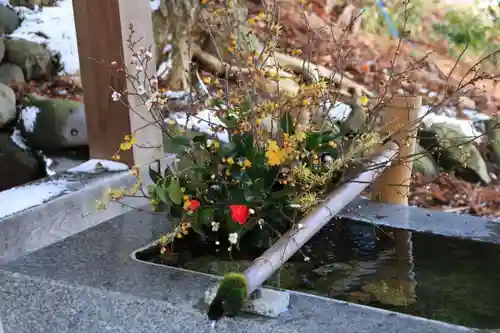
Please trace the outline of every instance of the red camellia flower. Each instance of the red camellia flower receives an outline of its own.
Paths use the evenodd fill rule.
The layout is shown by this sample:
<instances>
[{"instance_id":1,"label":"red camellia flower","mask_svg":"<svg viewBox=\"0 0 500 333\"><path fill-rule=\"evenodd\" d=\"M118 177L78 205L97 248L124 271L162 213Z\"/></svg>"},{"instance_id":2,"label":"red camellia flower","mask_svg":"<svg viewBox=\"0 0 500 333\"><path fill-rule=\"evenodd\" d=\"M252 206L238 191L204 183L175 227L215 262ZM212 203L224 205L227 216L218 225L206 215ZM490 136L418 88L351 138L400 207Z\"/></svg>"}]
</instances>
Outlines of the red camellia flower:
<instances>
[{"instance_id":1,"label":"red camellia flower","mask_svg":"<svg viewBox=\"0 0 500 333\"><path fill-rule=\"evenodd\" d=\"M240 224L240 225L244 224L247 220L250 214L250 208L245 205L230 205L229 208L230 208L232 220Z\"/></svg>"},{"instance_id":2,"label":"red camellia flower","mask_svg":"<svg viewBox=\"0 0 500 333\"><path fill-rule=\"evenodd\" d=\"M187 206L187 210L193 211L193 212L197 210L200 206L200 202L198 200L194 199L193 200L189 200L189 204Z\"/></svg>"}]
</instances>

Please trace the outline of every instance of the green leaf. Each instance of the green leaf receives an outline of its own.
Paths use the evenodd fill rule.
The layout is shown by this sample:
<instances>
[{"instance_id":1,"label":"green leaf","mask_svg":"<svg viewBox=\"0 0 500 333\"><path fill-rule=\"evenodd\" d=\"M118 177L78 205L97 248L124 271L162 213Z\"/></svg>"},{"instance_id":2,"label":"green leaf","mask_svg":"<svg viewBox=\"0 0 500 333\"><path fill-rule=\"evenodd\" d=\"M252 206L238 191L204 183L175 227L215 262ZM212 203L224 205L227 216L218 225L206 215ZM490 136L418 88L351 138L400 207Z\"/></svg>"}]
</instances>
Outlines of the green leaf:
<instances>
[{"instance_id":1,"label":"green leaf","mask_svg":"<svg viewBox=\"0 0 500 333\"><path fill-rule=\"evenodd\" d=\"M285 112L282 116L280 120L280 123L281 129L284 133L292 135L294 131L293 120L291 115L290 112Z\"/></svg>"},{"instance_id":2,"label":"green leaf","mask_svg":"<svg viewBox=\"0 0 500 333\"><path fill-rule=\"evenodd\" d=\"M200 210L199 209L198 217L198 221L200 224L201 225L210 225L213 220L214 222L214 210L211 208L205 208Z\"/></svg>"},{"instance_id":3,"label":"green leaf","mask_svg":"<svg viewBox=\"0 0 500 333\"><path fill-rule=\"evenodd\" d=\"M208 139L208 135L206 134L201 134L193 137L193 142L201 144L205 144Z\"/></svg>"},{"instance_id":4,"label":"green leaf","mask_svg":"<svg viewBox=\"0 0 500 333\"><path fill-rule=\"evenodd\" d=\"M191 141L189 137L183 136L176 136L172 138L171 137L171 142L181 146L188 147L192 146L191 145Z\"/></svg>"},{"instance_id":5,"label":"green leaf","mask_svg":"<svg viewBox=\"0 0 500 333\"><path fill-rule=\"evenodd\" d=\"M168 188L168 194L171 201L175 204L181 204L182 202L183 193L179 184L179 182L178 178L173 178Z\"/></svg>"},{"instance_id":6,"label":"green leaf","mask_svg":"<svg viewBox=\"0 0 500 333\"><path fill-rule=\"evenodd\" d=\"M250 96L248 95L250 94L246 94L243 102L240 108L242 114L245 115L250 111L252 105Z\"/></svg>"},{"instance_id":7,"label":"green leaf","mask_svg":"<svg viewBox=\"0 0 500 333\"><path fill-rule=\"evenodd\" d=\"M147 186L147 191L149 196L153 198L156 198L157 196L156 190L156 186L152 184L151 184Z\"/></svg>"},{"instance_id":8,"label":"green leaf","mask_svg":"<svg viewBox=\"0 0 500 333\"><path fill-rule=\"evenodd\" d=\"M318 132L311 132L313 133L308 133L308 135L306 139L306 146L307 150L313 150L317 148L321 142L322 140L322 134Z\"/></svg>"},{"instance_id":9,"label":"green leaf","mask_svg":"<svg viewBox=\"0 0 500 333\"><path fill-rule=\"evenodd\" d=\"M184 152L187 148L191 148L191 141L189 137L178 135L180 136L175 136L171 138L166 139L165 142L166 145L165 150L171 153L177 153L179 154Z\"/></svg>"},{"instance_id":10,"label":"green leaf","mask_svg":"<svg viewBox=\"0 0 500 333\"><path fill-rule=\"evenodd\" d=\"M168 199L168 190L162 185L158 184L156 187L155 192L156 190L156 195L157 195L161 202L168 204L171 202Z\"/></svg>"}]
</instances>

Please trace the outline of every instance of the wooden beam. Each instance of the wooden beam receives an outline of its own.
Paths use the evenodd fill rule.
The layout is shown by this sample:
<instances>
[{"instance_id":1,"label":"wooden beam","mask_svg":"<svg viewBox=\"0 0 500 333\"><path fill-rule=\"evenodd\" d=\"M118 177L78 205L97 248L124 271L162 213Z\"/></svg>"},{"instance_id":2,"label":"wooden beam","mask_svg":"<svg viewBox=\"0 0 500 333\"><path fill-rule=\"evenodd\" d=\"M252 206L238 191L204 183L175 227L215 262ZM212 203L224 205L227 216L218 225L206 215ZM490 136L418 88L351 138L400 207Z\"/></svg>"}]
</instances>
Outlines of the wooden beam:
<instances>
[{"instance_id":1,"label":"wooden beam","mask_svg":"<svg viewBox=\"0 0 500 333\"><path fill-rule=\"evenodd\" d=\"M103 1L73 0L73 4L80 62L89 145L91 158L110 159L117 151L125 136L134 133L137 144L132 150L121 152L121 161L130 165L144 165L163 156L161 128L155 124L150 113L137 95L123 94L121 101L116 102L111 99L112 90L135 93L124 71L119 69L127 68L129 73L135 73L135 66L131 64L132 52L128 47L129 25L133 24L135 32L133 38L140 41L135 48L154 46L151 11L148 0L107 0ZM155 59L151 59L147 72L151 78L155 70ZM115 67L110 65L116 61Z\"/></svg>"}]
</instances>

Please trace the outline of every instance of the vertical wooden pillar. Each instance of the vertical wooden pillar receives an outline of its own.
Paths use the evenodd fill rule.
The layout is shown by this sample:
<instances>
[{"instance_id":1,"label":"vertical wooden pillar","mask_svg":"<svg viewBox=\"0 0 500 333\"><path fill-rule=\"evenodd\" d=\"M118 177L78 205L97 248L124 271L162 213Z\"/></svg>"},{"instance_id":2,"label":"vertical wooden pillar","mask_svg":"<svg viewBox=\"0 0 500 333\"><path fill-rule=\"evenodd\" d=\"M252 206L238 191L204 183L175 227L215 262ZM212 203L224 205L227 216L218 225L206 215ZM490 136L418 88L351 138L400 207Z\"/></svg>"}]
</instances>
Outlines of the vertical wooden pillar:
<instances>
[{"instance_id":1,"label":"vertical wooden pillar","mask_svg":"<svg viewBox=\"0 0 500 333\"><path fill-rule=\"evenodd\" d=\"M89 144L91 158L110 159L117 151L125 136L134 133L137 145L142 145L143 147L134 146L132 150L121 152L121 161L130 165L144 165L162 156L162 134L159 126L155 125L151 115L138 96L123 94L121 101L113 101L111 97L112 91L135 93L123 71L117 71L117 68L129 68L130 72L135 73L135 66L131 64L132 54L127 45L130 23L135 26L134 41L141 39L136 48L154 46L151 11L148 0L107 0L101 1L73 0L73 4L78 44ZM154 74L156 61L151 59L147 69L149 75ZM111 62L116 62L117 66L111 66Z\"/></svg>"}]
</instances>

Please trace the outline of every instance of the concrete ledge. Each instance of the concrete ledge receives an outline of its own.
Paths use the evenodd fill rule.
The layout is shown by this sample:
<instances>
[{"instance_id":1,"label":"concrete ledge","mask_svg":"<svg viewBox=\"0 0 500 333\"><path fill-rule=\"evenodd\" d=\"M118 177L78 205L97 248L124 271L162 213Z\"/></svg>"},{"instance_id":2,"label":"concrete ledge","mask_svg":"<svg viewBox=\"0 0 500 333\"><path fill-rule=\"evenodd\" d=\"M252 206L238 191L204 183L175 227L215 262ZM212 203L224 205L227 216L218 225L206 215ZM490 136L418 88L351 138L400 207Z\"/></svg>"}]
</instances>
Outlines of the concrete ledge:
<instances>
[{"instance_id":1,"label":"concrete ledge","mask_svg":"<svg viewBox=\"0 0 500 333\"><path fill-rule=\"evenodd\" d=\"M288 291L281 291L265 288L257 289L258 296L254 298L249 299L244 306L242 311L268 317L275 318L288 310L290 299L290 295ZM212 302L216 295L219 286L218 284L206 291L204 301L208 305Z\"/></svg>"},{"instance_id":2,"label":"concrete ledge","mask_svg":"<svg viewBox=\"0 0 500 333\"><path fill-rule=\"evenodd\" d=\"M474 216L463 214L448 213L440 211L408 206L387 204L360 198L358 198L349 204L338 216L340 218L345 218L377 225L397 228L420 232L426 232L434 234L496 244L500 244L500 221L496 219Z\"/></svg>"},{"instance_id":3,"label":"concrete ledge","mask_svg":"<svg viewBox=\"0 0 500 333\"><path fill-rule=\"evenodd\" d=\"M98 174L88 174L84 173L72 174L66 173L46 178L34 183L19 188L19 190L26 190L26 196L30 195L29 187L35 187L41 184L57 181L65 183L64 189L48 201L9 216L0 218L0 264L10 261L106 221L125 213L137 207L146 205L147 201L141 198L127 198L121 203L114 202L107 204L105 210L99 211L96 204L98 200L103 198L106 190L111 188L130 187L136 182L136 178L130 170L120 172L105 172ZM140 168L140 174L144 187L151 183L148 174L148 166ZM163 163L167 163L173 157L169 156Z\"/></svg>"}]
</instances>

